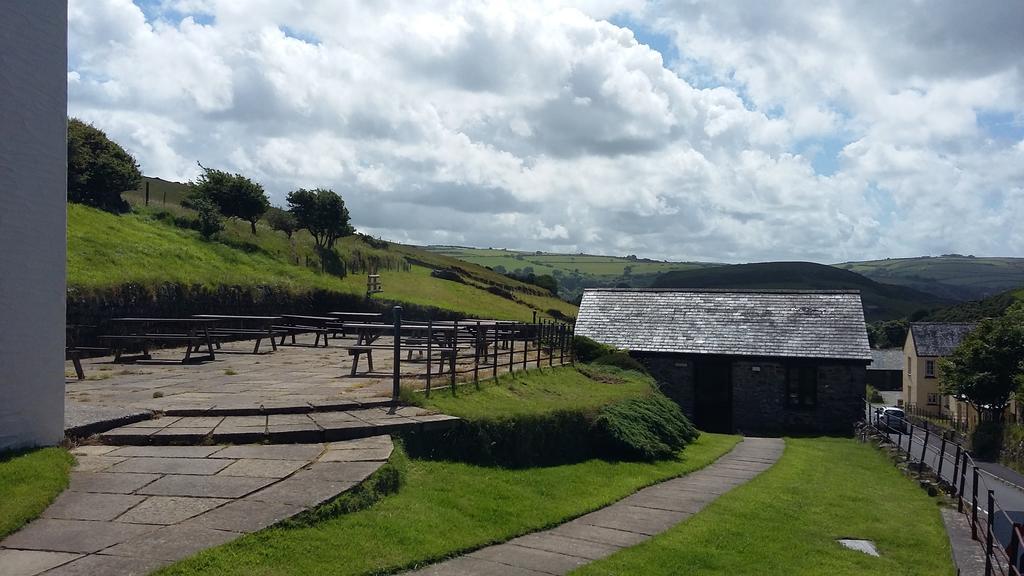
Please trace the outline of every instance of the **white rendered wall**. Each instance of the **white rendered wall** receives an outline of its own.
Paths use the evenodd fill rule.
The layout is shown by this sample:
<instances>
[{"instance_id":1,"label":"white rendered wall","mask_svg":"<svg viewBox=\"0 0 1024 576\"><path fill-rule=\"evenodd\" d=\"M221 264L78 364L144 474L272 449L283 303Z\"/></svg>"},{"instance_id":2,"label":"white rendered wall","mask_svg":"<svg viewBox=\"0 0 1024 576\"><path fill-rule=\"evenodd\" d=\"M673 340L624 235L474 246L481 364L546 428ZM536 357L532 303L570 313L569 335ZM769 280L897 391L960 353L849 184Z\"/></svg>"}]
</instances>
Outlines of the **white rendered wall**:
<instances>
[{"instance_id":1,"label":"white rendered wall","mask_svg":"<svg viewBox=\"0 0 1024 576\"><path fill-rule=\"evenodd\" d=\"M63 438L66 232L67 0L0 1L0 450L57 443Z\"/></svg>"}]
</instances>

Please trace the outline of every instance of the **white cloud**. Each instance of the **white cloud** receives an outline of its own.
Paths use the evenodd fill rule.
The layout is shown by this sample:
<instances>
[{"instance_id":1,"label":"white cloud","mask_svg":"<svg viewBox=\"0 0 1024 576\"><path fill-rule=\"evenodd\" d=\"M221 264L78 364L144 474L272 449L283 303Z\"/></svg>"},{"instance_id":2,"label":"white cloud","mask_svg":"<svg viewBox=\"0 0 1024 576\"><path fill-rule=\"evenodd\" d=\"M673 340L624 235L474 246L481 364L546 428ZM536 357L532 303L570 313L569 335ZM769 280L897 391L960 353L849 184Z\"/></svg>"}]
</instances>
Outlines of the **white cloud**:
<instances>
[{"instance_id":1,"label":"white cloud","mask_svg":"<svg viewBox=\"0 0 1024 576\"><path fill-rule=\"evenodd\" d=\"M975 10L919 4L854 6L797 2L758 5L647 3L641 1L424 3L168 0L144 11L126 0L72 0L69 12L69 112L95 123L137 155L146 174L177 179L194 177L197 163L244 172L262 182L278 203L294 187L329 186L344 195L358 227L394 240L639 254L652 257L744 261L778 258L826 261L947 251L1020 254L1024 244L1019 228L1024 181L1021 140L991 134L979 117L987 113L1022 117L1024 76L1017 58L1024 44L1011 25L1016 7L978 6ZM604 20L623 13L674 42L680 56L670 70L661 54L638 42L633 32ZM839 148L835 172L816 173L812 160Z\"/></svg>"}]
</instances>

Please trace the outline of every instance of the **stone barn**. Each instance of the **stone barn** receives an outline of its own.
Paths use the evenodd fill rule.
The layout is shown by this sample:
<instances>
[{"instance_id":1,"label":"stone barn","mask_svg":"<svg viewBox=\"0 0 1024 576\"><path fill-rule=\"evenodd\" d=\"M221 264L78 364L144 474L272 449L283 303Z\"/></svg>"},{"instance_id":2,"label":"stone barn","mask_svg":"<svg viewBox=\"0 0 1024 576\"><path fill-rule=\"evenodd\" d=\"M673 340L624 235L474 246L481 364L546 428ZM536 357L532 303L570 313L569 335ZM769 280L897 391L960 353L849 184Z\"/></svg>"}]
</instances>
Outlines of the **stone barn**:
<instances>
[{"instance_id":1,"label":"stone barn","mask_svg":"<svg viewBox=\"0 0 1024 576\"><path fill-rule=\"evenodd\" d=\"M712 432L809 433L852 433L854 423L863 417L866 367L872 361L859 291L813 291L693 289L588 289L583 294L575 333L629 352L648 368L666 394L675 399L699 428Z\"/></svg>"}]
</instances>

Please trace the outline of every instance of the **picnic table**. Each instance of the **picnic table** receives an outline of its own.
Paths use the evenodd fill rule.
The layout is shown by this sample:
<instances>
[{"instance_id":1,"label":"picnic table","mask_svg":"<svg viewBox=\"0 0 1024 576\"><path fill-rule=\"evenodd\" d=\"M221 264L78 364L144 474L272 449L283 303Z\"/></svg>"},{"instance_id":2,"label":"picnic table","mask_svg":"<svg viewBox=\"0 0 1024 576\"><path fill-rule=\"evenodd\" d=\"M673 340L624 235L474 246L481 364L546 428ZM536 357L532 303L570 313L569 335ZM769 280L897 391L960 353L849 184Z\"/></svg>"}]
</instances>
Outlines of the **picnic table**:
<instances>
[{"instance_id":1,"label":"picnic table","mask_svg":"<svg viewBox=\"0 0 1024 576\"><path fill-rule=\"evenodd\" d=\"M274 325L281 320L280 316L225 315L214 314L199 314L192 317L217 320L217 324L209 329L210 335L214 338L216 347L220 348L219 337L224 338L238 337L246 339L255 338L255 344L252 353L257 355L263 338L269 338L273 351L277 351L277 345L274 339L276 335L286 333L282 331L275 331Z\"/></svg>"},{"instance_id":2,"label":"picnic table","mask_svg":"<svg viewBox=\"0 0 1024 576\"><path fill-rule=\"evenodd\" d=\"M295 337L297 334L312 333L317 334L313 347L319 346L321 336L323 340L323 346L327 348L329 334L336 334L341 330L341 321L335 317L327 316L284 314L280 316L280 323L272 328L281 332L280 345L285 345L285 336L291 336L291 345L297 345Z\"/></svg>"},{"instance_id":3,"label":"picnic table","mask_svg":"<svg viewBox=\"0 0 1024 576\"><path fill-rule=\"evenodd\" d=\"M218 321L211 318L154 318L129 317L111 319L111 323L121 326L121 333L100 336L101 339L111 341L115 362L123 361L122 354L126 347L133 344L140 345L142 349L142 355L132 357L131 360L150 360L152 357L149 350L151 344L159 342L183 342L187 345L182 364L192 361L215 360L215 353L210 327ZM199 357L192 357L193 352L198 352L205 343L207 355ZM153 329L158 327L163 329Z\"/></svg>"},{"instance_id":4,"label":"picnic table","mask_svg":"<svg viewBox=\"0 0 1024 576\"><path fill-rule=\"evenodd\" d=\"M78 380L84 380L86 376L81 361L83 352L104 353L109 349L100 347L80 346L81 334L82 329L94 329L96 326L87 325L66 324L66 336L65 359L72 361L76 374Z\"/></svg>"},{"instance_id":5,"label":"picnic table","mask_svg":"<svg viewBox=\"0 0 1024 576\"><path fill-rule=\"evenodd\" d=\"M380 345L375 343L381 336L392 335L400 339L400 348L408 353L410 358L413 351L420 353L438 351L438 374L443 373L446 359L457 351L457 343L453 342L456 335L454 326L429 326L425 324L403 324L400 329L400 333L396 335L394 325L382 323L343 323L344 328L355 332L356 340L354 344L345 347L349 355L354 357L351 372L352 377L357 374L359 360L362 355L367 357L368 372L373 372L373 349L394 349L393 345ZM429 363L427 369L431 370Z\"/></svg>"},{"instance_id":6,"label":"picnic table","mask_svg":"<svg viewBox=\"0 0 1024 576\"><path fill-rule=\"evenodd\" d=\"M347 322L366 322L379 321L383 318L383 314L378 312L352 312L335 311L327 313L337 321L342 323ZM343 325L340 330L342 337L347 337L347 333Z\"/></svg>"}]
</instances>

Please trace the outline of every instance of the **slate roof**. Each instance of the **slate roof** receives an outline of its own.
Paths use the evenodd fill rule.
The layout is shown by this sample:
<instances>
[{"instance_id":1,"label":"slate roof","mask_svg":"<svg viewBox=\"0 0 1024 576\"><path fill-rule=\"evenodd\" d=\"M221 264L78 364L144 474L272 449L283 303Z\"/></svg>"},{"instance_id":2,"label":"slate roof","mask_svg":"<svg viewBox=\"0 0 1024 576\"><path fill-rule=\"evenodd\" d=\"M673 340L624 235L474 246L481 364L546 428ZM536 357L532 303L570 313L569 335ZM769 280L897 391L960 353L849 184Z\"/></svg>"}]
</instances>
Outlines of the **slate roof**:
<instances>
[{"instance_id":1,"label":"slate roof","mask_svg":"<svg viewBox=\"0 0 1024 576\"><path fill-rule=\"evenodd\" d=\"M859 291L671 289L586 289L583 295L576 326L576 333L615 347L632 351L772 357L850 359L868 362L871 358Z\"/></svg>"},{"instance_id":2,"label":"slate roof","mask_svg":"<svg viewBox=\"0 0 1024 576\"><path fill-rule=\"evenodd\" d=\"M867 367L868 370L898 371L903 371L903 348L889 348L885 349L871 349L872 362Z\"/></svg>"},{"instance_id":3,"label":"slate roof","mask_svg":"<svg viewBox=\"0 0 1024 576\"><path fill-rule=\"evenodd\" d=\"M967 334L975 328L976 323L910 323L910 333L913 339L917 355L921 357L940 357L949 355L960 343Z\"/></svg>"}]
</instances>

